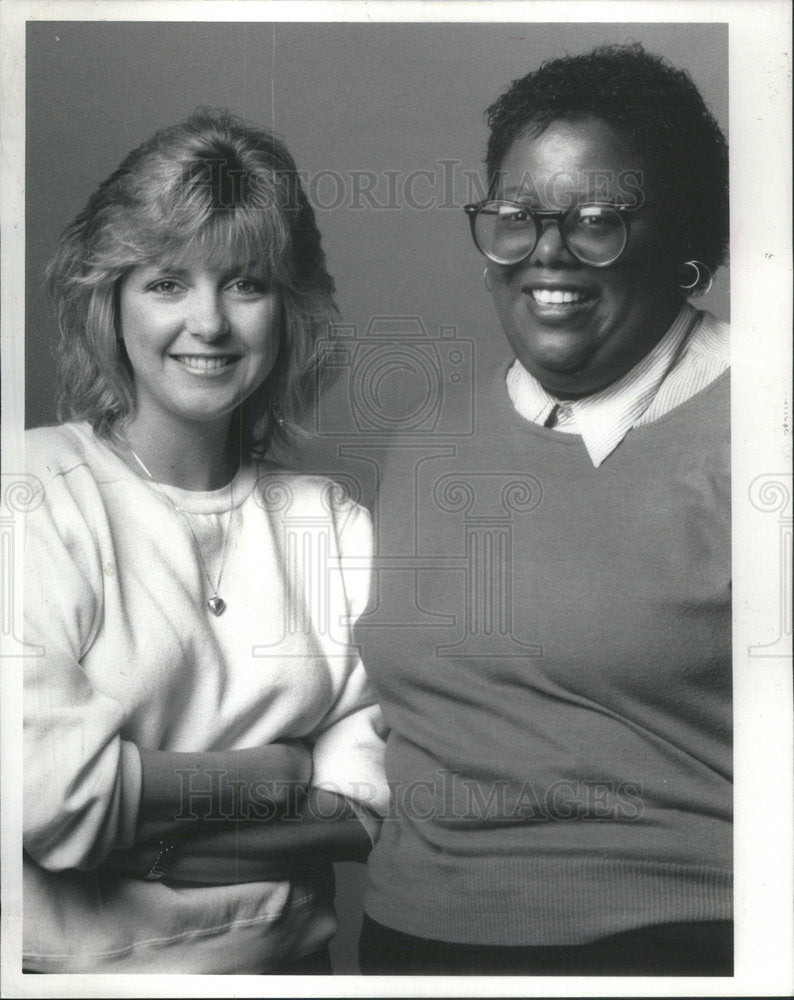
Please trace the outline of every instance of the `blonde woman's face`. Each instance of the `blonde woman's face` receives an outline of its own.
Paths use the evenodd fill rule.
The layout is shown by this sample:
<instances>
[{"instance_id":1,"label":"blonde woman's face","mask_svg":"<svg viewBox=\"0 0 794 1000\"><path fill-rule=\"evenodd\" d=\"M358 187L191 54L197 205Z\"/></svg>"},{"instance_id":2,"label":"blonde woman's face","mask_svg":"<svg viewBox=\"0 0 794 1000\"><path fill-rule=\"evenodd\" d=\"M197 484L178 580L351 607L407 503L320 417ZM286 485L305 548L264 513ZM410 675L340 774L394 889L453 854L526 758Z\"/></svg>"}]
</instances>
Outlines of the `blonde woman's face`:
<instances>
[{"instance_id":1,"label":"blonde woman's face","mask_svg":"<svg viewBox=\"0 0 794 1000\"><path fill-rule=\"evenodd\" d=\"M174 266L154 264L136 267L123 278L120 293L120 319L122 336L133 372L137 412L167 420L210 422L228 420L233 410L257 388L271 371L277 355L281 313L280 297L263 280L245 272L238 263L223 270L209 265L198 256Z\"/></svg>"}]
</instances>

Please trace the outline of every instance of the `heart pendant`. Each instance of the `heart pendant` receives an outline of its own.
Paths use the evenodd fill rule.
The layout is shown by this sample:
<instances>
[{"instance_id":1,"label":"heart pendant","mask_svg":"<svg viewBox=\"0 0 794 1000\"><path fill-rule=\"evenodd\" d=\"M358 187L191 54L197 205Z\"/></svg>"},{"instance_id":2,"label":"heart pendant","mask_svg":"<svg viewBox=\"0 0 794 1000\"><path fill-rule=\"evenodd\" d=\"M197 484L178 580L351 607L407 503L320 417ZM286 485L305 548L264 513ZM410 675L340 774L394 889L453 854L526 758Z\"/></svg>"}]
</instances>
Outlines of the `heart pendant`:
<instances>
[{"instance_id":1,"label":"heart pendant","mask_svg":"<svg viewBox=\"0 0 794 1000\"><path fill-rule=\"evenodd\" d=\"M222 615L226 607L224 600L217 595L207 600L207 604L212 613L216 616Z\"/></svg>"}]
</instances>

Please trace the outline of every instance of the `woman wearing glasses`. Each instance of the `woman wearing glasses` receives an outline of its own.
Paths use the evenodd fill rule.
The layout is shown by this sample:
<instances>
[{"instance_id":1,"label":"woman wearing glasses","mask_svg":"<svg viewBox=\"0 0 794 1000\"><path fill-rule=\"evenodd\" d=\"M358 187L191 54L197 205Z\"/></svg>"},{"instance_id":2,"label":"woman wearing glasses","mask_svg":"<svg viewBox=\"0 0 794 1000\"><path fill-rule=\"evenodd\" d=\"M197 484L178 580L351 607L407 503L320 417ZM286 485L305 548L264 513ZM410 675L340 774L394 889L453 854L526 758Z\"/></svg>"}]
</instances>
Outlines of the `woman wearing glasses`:
<instances>
[{"instance_id":1,"label":"woman wearing glasses","mask_svg":"<svg viewBox=\"0 0 794 1000\"><path fill-rule=\"evenodd\" d=\"M466 208L475 244L486 260L485 281L511 350L506 359L479 361L475 434L409 470L395 448L381 487L407 503L415 479L418 544L426 560L405 606L389 605L389 589L381 587L384 621L408 620L418 606L438 626L400 630L398 644L386 629L361 630L364 654L392 729L386 753L394 804L371 859L361 957L364 972L551 974L730 974L732 966L730 567L728 330L686 300L705 291L725 255L728 231L727 152L724 138L689 77L636 46L616 46L549 62L513 84L489 109L488 200ZM451 575L442 558L460 550L465 530L468 574ZM456 641L440 616L461 624ZM399 544L382 524L383 545Z\"/></svg>"}]
</instances>

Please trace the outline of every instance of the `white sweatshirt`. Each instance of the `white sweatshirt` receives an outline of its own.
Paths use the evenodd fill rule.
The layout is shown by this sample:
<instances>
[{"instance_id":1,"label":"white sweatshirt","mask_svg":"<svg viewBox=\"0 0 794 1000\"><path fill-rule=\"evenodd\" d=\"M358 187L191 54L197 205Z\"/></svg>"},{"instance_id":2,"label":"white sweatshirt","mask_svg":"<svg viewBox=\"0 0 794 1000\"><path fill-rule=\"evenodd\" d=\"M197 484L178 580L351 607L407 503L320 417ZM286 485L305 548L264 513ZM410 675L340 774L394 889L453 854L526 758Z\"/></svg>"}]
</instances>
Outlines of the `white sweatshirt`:
<instances>
[{"instance_id":1,"label":"white sweatshirt","mask_svg":"<svg viewBox=\"0 0 794 1000\"><path fill-rule=\"evenodd\" d=\"M43 648L43 655L25 661L24 966L43 972L260 972L320 948L335 931L331 886L325 879L182 888L107 875L95 870L112 849L133 843L142 778L138 748L180 751L237 750L290 738L304 738L314 744L314 783L385 813L389 796L382 766L384 723L349 633L368 596L372 535L369 515L326 479L287 473L268 463L241 468L230 487L210 492L190 492L147 482L134 473L83 423L27 432L27 467L41 482L40 502L26 515L26 640ZM206 607L223 564L219 591L227 610L217 618ZM203 786L186 774L185 788L200 799Z\"/></svg>"}]
</instances>

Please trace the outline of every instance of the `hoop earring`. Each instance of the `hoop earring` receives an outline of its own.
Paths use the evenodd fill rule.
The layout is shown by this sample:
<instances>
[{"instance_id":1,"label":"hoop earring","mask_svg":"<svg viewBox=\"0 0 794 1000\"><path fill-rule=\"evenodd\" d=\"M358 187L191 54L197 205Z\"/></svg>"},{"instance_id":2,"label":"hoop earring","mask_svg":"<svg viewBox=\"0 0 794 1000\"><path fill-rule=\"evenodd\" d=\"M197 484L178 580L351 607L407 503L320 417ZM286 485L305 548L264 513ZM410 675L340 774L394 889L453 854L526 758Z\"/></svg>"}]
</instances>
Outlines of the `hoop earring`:
<instances>
[{"instance_id":1,"label":"hoop earring","mask_svg":"<svg viewBox=\"0 0 794 1000\"><path fill-rule=\"evenodd\" d=\"M483 275L482 276L485 286L489 293L491 293L492 289L488 281L489 271L488 266L486 266L483 271Z\"/></svg>"},{"instance_id":2,"label":"hoop earring","mask_svg":"<svg viewBox=\"0 0 794 1000\"><path fill-rule=\"evenodd\" d=\"M710 291L713 281L713 276L711 270L703 262L695 260L688 260L682 266L682 268L693 268L695 274L694 279L688 283L684 280L679 282L679 286L683 291L696 295L705 295Z\"/></svg>"}]
</instances>

